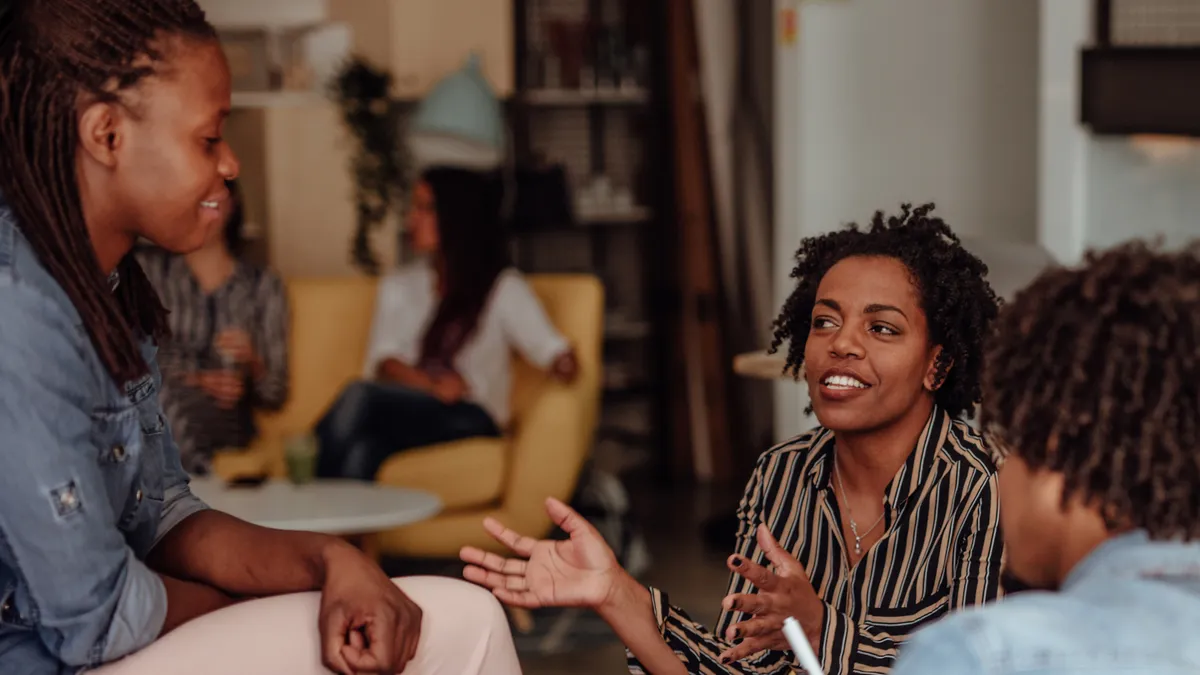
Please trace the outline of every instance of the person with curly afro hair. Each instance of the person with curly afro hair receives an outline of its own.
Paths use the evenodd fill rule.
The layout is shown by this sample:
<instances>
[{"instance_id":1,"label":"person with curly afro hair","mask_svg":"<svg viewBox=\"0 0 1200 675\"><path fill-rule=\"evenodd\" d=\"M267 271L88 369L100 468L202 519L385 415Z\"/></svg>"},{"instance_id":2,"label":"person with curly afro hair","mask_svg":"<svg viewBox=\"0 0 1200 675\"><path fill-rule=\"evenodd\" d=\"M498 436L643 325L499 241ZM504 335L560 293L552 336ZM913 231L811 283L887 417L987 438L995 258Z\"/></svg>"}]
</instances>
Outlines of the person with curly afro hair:
<instances>
[{"instance_id":1,"label":"person with curly afro hair","mask_svg":"<svg viewBox=\"0 0 1200 675\"><path fill-rule=\"evenodd\" d=\"M1089 257L1082 268L1048 270L1003 311L986 352L981 421L985 433L1005 455L999 474L1003 531L1011 573L1041 592L1017 593L994 607L943 622L916 637L903 654L895 675L990 673L1197 673L1200 663L1193 632L1200 623L1200 244L1172 254L1136 241Z\"/></svg>"},{"instance_id":2,"label":"person with curly afro hair","mask_svg":"<svg viewBox=\"0 0 1200 675\"><path fill-rule=\"evenodd\" d=\"M794 660L780 628L789 615L801 623L827 674L887 671L910 633L958 608L984 603L998 596L1003 548L999 530L995 463L981 439L962 419L978 405L983 345L998 310L997 298L986 280L987 266L966 250L932 206L904 207L895 215L876 214L868 227L847 229L803 240L797 254L796 287L776 323L776 347L788 342L787 371L806 379L820 427L761 455L739 508L737 546L727 563L732 575L716 631L710 631L670 604L664 591L642 587L618 565L597 531L562 503L550 502L550 515L570 536L569 542L532 541L490 520L484 526L525 560L509 560L475 549L463 550L467 578L490 587L504 601L527 607L571 605L595 608L630 648L632 672L780 674L793 672Z\"/></svg>"}]
</instances>

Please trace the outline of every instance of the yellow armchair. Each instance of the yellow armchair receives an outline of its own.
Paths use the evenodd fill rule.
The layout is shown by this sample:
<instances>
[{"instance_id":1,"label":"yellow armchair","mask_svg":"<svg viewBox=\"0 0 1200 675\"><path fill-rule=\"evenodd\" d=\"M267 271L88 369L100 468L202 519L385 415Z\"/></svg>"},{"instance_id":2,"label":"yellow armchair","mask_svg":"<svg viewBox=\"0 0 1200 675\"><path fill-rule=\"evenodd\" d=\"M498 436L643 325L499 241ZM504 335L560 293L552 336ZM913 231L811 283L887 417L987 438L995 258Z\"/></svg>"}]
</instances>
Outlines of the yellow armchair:
<instances>
[{"instance_id":1,"label":"yellow armchair","mask_svg":"<svg viewBox=\"0 0 1200 675\"><path fill-rule=\"evenodd\" d=\"M514 355L513 417L507 434L501 439L472 439L406 451L387 460L376 475L380 483L427 490L439 495L446 508L437 518L380 534L377 543L381 553L406 557L454 557L462 545L500 550L481 528L481 519L492 515L524 533L541 536L552 528L543 508L545 497L570 498L593 442L602 383L603 288L595 277L584 275L529 275L529 281L553 322L576 349L580 367L578 379L569 386L556 383ZM214 465L218 475L227 476L264 470L276 476L286 475L282 442L291 435L309 432L345 385L360 376L374 308L376 283L373 279L352 278L331 280L290 279L288 286L292 317L290 361L292 378L291 397L283 410L260 418L260 438L248 452L220 454Z\"/></svg>"}]
</instances>

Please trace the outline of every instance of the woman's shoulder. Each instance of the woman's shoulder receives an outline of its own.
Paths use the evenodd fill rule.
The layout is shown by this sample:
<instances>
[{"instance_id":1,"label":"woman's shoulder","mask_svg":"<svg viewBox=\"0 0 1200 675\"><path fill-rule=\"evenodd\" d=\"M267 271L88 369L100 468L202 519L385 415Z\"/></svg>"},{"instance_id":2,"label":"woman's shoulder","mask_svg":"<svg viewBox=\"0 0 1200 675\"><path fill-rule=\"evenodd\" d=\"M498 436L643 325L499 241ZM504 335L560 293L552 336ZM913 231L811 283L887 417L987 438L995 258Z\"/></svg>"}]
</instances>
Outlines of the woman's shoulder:
<instances>
[{"instance_id":1,"label":"woman's shoulder","mask_svg":"<svg viewBox=\"0 0 1200 675\"><path fill-rule=\"evenodd\" d=\"M953 418L951 422L942 447L944 454L952 461L958 462L989 477L997 472L996 452L982 434L968 422L959 418Z\"/></svg>"},{"instance_id":2,"label":"woman's shoulder","mask_svg":"<svg viewBox=\"0 0 1200 675\"><path fill-rule=\"evenodd\" d=\"M403 291L420 288L432 288L432 269L429 265L422 262L414 262L401 265L381 276L379 283L380 288L390 291Z\"/></svg>"},{"instance_id":3,"label":"woman's shoulder","mask_svg":"<svg viewBox=\"0 0 1200 675\"><path fill-rule=\"evenodd\" d=\"M772 462L785 461L792 464L799 463L804 468L811 466L827 449L828 444L832 439L832 432L822 426L817 426L799 435L775 445L762 454L759 459L759 464L763 465Z\"/></svg>"}]
</instances>

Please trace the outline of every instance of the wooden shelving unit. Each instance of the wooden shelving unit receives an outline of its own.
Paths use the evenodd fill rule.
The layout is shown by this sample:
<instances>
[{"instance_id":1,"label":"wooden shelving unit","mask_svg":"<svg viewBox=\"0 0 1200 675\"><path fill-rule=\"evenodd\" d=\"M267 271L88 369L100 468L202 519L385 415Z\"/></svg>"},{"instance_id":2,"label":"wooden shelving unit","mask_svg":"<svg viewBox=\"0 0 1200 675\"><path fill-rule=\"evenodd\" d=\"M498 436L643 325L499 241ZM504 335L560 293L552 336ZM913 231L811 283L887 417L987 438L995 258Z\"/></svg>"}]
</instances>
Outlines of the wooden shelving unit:
<instances>
[{"instance_id":1,"label":"wooden shelving unit","mask_svg":"<svg viewBox=\"0 0 1200 675\"><path fill-rule=\"evenodd\" d=\"M670 195L669 135L661 76L665 14L659 4L620 0L514 0L516 90L509 107L514 129L515 155L519 166L563 165L573 192L583 190L598 175L627 196L604 204L573 198L573 221L557 227L515 233L518 264L527 272L587 271L601 277L607 292L604 393L596 459L606 466L638 464L652 459L666 447L664 367L666 343L662 316L666 220L673 211ZM581 73L568 72L571 55L555 54L555 44L584 44ZM579 31L578 40L550 39L555 31ZM613 454L639 458L635 463L603 456ZM585 45L599 45L603 39L613 46L606 52ZM546 71L560 69L553 77Z\"/></svg>"}]
</instances>

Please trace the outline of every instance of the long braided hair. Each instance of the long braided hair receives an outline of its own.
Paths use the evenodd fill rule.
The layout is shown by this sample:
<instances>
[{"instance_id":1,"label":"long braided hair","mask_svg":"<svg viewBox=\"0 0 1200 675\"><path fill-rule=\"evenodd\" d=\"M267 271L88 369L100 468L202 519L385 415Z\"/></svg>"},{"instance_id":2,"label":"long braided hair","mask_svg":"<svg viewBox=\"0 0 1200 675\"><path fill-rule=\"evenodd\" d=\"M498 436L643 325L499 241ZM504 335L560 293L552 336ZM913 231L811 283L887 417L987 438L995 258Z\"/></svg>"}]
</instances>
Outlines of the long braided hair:
<instances>
[{"instance_id":1,"label":"long braided hair","mask_svg":"<svg viewBox=\"0 0 1200 675\"><path fill-rule=\"evenodd\" d=\"M1178 253L1162 253L1142 243L1131 243L1101 254L1090 254L1084 268L1048 270L1002 311L986 353L981 424L997 448L1020 457L1032 468L1061 473L1065 479L1064 501L1076 496L1100 511L1110 529L1142 528L1155 538L1200 538L1200 327L1200 245Z\"/></svg>"},{"instance_id":2,"label":"long braided hair","mask_svg":"<svg viewBox=\"0 0 1200 675\"><path fill-rule=\"evenodd\" d=\"M145 374L149 368L139 352L138 337L160 337L167 332L166 311L131 254L119 263L120 282L116 293L101 269L86 227L75 171L76 152L80 142L77 117L80 100L119 103L121 94L154 73L164 58L162 40L178 36L201 40L217 39L214 30L193 0L6 0L0 8L0 194L15 214L19 227L41 262L73 303L94 346L112 379L120 383Z\"/></svg>"}]
</instances>

